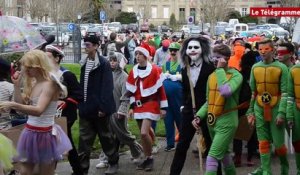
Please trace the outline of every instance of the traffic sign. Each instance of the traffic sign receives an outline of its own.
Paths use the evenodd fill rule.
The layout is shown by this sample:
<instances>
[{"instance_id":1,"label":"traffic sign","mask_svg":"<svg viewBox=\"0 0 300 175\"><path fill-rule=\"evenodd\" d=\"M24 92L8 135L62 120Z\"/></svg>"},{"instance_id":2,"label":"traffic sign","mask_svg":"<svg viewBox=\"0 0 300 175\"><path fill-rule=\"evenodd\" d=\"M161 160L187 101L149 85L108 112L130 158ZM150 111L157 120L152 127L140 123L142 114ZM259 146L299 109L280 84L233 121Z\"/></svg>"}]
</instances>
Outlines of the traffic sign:
<instances>
[{"instance_id":1,"label":"traffic sign","mask_svg":"<svg viewBox=\"0 0 300 175\"><path fill-rule=\"evenodd\" d=\"M69 23L68 26L68 30L71 32L75 30L75 24L73 23Z\"/></svg>"},{"instance_id":2,"label":"traffic sign","mask_svg":"<svg viewBox=\"0 0 300 175\"><path fill-rule=\"evenodd\" d=\"M100 19L101 21L105 21L106 19L106 15L105 11L100 11L100 15L99 13Z\"/></svg>"},{"instance_id":3,"label":"traffic sign","mask_svg":"<svg viewBox=\"0 0 300 175\"><path fill-rule=\"evenodd\" d=\"M187 21L189 25L190 24L194 24L194 16L189 16Z\"/></svg>"}]
</instances>

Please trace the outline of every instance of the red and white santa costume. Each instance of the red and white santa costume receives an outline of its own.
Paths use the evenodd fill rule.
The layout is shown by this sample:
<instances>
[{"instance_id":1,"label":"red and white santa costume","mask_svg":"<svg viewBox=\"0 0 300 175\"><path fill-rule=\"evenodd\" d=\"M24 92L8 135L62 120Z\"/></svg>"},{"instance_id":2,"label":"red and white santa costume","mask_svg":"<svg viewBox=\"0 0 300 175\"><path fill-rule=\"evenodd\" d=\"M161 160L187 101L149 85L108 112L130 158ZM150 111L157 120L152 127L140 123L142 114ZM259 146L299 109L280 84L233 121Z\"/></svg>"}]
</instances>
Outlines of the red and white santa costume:
<instances>
[{"instance_id":1,"label":"red and white santa costume","mask_svg":"<svg viewBox=\"0 0 300 175\"><path fill-rule=\"evenodd\" d=\"M130 98L130 103L133 107L134 119L148 119L156 121L160 119L160 109L168 107L167 99L163 85L164 77L161 68L148 62L145 70L139 69L137 63L130 72L127 80L126 85L127 90L131 93ZM142 47L138 47L139 51L144 51Z\"/></svg>"}]
</instances>

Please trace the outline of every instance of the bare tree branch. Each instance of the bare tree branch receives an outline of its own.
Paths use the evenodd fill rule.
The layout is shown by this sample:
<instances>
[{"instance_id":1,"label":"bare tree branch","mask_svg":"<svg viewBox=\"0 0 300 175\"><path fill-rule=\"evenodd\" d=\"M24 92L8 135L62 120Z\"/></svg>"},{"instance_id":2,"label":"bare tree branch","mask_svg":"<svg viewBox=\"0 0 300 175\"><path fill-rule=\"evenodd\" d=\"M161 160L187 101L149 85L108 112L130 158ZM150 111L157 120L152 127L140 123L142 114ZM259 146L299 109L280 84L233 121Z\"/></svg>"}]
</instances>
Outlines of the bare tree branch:
<instances>
[{"instance_id":1,"label":"bare tree branch","mask_svg":"<svg viewBox=\"0 0 300 175\"><path fill-rule=\"evenodd\" d=\"M61 0L59 4L58 10L58 14L61 20L66 21L75 22L77 19L78 14L81 14L82 16L91 11L89 10L91 1L87 0Z\"/></svg>"},{"instance_id":2,"label":"bare tree branch","mask_svg":"<svg viewBox=\"0 0 300 175\"><path fill-rule=\"evenodd\" d=\"M230 6L233 2L234 4L234 0L199 0L198 3L198 7L197 9L200 15L200 18L202 22L207 22L211 24L211 34L214 35L214 27L217 21L223 21L228 13L230 8Z\"/></svg>"}]
</instances>

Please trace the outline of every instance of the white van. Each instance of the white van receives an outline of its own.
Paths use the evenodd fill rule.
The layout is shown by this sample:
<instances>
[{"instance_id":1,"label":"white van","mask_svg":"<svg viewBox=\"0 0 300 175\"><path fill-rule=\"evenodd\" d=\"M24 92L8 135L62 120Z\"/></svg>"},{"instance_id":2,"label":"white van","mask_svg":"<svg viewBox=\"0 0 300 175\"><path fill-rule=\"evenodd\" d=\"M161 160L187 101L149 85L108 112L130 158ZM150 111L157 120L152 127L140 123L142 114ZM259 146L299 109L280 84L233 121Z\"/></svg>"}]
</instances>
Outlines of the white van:
<instances>
[{"instance_id":1,"label":"white van","mask_svg":"<svg viewBox=\"0 0 300 175\"><path fill-rule=\"evenodd\" d=\"M248 25L244 23L237 23L239 24L235 24L233 28L233 32L236 33L247 32L249 29Z\"/></svg>"},{"instance_id":2,"label":"white van","mask_svg":"<svg viewBox=\"0 0 300 175\"><path fill-rule=\"evenodd\" d=\"M300 44L300 19L298 19L296 25L295 24L292 40L292 42L298 42L296 43Z\"/></svg>"}]
</instances>

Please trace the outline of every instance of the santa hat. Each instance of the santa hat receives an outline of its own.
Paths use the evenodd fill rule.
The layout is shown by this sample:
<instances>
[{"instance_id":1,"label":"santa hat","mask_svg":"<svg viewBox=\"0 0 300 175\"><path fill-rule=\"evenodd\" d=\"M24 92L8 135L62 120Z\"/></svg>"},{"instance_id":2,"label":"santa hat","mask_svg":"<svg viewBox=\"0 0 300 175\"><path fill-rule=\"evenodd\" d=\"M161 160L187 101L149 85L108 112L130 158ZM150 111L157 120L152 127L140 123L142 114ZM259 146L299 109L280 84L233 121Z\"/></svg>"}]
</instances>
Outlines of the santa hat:
<instances>
[{"instance_id":1,"label":"santa hat","mask_svg":"<svg viewBox=\"0 0 300 175\"><path fill-rule=\"evenodd\" d=\"M141 46L135 48L134 53L137 51L141 52L145 57L149 58L150 56L150 48L148 44L144 43L142 43Z\"/></svg>"}]
</instances>

